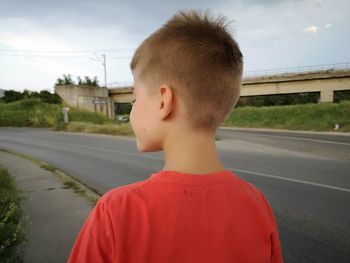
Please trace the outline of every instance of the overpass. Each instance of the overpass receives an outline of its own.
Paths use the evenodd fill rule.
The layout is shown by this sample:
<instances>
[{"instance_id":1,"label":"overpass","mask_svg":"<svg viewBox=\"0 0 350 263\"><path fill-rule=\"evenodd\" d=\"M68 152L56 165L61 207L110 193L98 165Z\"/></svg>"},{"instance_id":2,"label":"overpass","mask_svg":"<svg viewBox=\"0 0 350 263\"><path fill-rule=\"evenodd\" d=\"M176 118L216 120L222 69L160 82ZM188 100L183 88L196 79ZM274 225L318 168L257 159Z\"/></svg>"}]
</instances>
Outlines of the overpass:
<instances>
[{"instance_id":1,"label":"overpass","mask_svg":"<svg viewBox=\"0 0 350 263\"><path fill-rule=\"evenodd\" d=\"M319 102L333 102L333 97L334 91L345 90L350 90L350 69L341 70L327 69L329 70L303 73L290 73L262 76L245 77L242 82L241 95L242 97L247 96L268 95L297 93L318 92L320 93L320 98ZM109 89L110 98L116 103L121 103L130 102L132 99L132 86L126 87Z\"/></svg>"},{"instance_id":2,"label":"overpass","mask_svg":"<svg viewBox=\"0 0 350 263\"><path fill-rule=\"evenodd\" d=\"M293 73L259 77L248 77L243 80L241 94L242 97L249 96L283 94L313 92L320 92L320 97L319 102L333 102L334 91L350 90L350 70L338 70L328 69L330 70L304 73Z\"/></svg>"},{"instance_id":3,"label":"overpass","mask_svg":"<svg viewBox=\"0 0 350 263\"><path fill-rule=\"evenodd\" d=\"M319 103L329 102L333 102L334 91L350 90L350 68L347 67L343 69L333 69L321 70L310 72L299 72L270 75L245 77L242 82L241 97L250 96L283 94L317 92L320 93ZM130 103L133 99L132 91L133 87L129 86L113 88L98 87L100 88L73 86L56 86L55 89L57 93L68 105L85 108L89 110L101 112L110 118L115 118L115 115L118 110L118 105L125 103Z\"/></svg>"}]
</instances>

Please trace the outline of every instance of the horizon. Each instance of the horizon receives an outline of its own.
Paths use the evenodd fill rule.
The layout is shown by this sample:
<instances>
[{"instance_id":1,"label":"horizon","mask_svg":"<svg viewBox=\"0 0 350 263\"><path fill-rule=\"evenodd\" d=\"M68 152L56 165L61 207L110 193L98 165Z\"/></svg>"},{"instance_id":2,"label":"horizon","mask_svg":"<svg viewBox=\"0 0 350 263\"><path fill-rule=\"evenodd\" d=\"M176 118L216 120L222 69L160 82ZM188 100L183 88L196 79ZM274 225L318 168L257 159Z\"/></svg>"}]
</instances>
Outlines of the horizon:
<instances>
[{"instance_id":1,"label":"horizon","mask_svg":"<svg viewBox=\"0 0 350 263\"><path fill-rule=\"evenodd\" d=\"M129 66L134 50L147 36L156 30L180 9L210 9L212 16L224 15L232 22L233 34L240 46L244 57L244 74L251 72L278 70L344 63L350 62L350 53L347 46L350 41L350 16L350 2L343 0L286 0L282 1L272 0L262 2L257 0L231 2L226 0L216 1L179 1L175 3L168 1L152 1L145 3L132 0L127 3L107 0L98 2L77 0L73 3L64 0L59 3L35 0L23 10L21 1L15 0L3 4L0 13L0 87L6 90L29 91L53 90L55 82L65 74L71 74L74 80L79 76L97 77L101 87L105 83L103 55L106 55L107 87L120 86L133 81Z\"/></svg>"}]
</instances>

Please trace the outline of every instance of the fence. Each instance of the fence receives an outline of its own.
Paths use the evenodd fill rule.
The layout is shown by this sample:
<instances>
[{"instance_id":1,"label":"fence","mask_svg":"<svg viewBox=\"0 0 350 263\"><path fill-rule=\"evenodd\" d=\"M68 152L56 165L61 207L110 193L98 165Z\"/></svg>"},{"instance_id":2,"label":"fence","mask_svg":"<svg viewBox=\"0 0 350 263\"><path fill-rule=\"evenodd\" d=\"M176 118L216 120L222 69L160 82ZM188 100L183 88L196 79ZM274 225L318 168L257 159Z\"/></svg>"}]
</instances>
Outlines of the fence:
<instances>
[{"instance_id":1,"label":"fence","mask_svg":"<svg viewBox=\"0 0 350 263\"><path fill-rule=\"evenodd\" d=\"M345 63L328 64L320 65L307 66L299 67L289 67L285 68L271 69L252 71L248 71L244 72L243 77L246 78L250 78L268 76L269 76L294 73L309 73L322 71L333 70L350 70L350 61Z\"/></svg>"}]
</instances>

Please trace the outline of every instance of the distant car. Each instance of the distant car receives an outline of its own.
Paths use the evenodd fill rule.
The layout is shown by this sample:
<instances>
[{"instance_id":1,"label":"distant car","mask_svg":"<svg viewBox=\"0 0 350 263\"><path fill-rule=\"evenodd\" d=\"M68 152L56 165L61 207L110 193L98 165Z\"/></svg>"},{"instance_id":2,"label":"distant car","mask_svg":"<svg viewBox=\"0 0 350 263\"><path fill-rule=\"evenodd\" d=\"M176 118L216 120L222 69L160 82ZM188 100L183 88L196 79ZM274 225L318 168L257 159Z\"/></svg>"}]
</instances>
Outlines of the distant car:
<instances>
[{"instance_id":1,"label":"distant car","mask_svg":"<svg viewBox=\"0 0 350 263\"><path fill-rule=\"evenodd\" d=\"M121 116L117 116L117 119L122 122L128 122L129 120L129 115L119 115Z\"/></svg>"}]
</instances>

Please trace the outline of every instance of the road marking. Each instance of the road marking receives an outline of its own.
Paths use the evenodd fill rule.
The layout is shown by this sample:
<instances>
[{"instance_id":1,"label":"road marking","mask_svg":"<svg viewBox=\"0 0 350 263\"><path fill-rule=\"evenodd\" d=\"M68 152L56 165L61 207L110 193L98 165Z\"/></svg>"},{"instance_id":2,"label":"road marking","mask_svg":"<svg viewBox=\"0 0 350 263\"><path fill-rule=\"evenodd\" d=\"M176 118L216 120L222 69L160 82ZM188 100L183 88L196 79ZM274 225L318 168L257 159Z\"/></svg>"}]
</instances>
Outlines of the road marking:
<instances>
[{"instance_id":1,"label":"road marking","mask_svg":"<svg viewBox=\"0 0 350 263\"><path fill-rule=\"evenodd\" d=\"M316 186L329 189L337 190L346 192L350 192L350 189L338 187L322 184L306 181L295 179L278 176L264 173L251 171L247 170L237 169L229 167L225 167L225 169L256 175L265 177L270 178L281 180L298 183L309 185ZM124 151L120 151L91 146L87 146L70 143L61 142L57 142L57 141L53 143L55 143L72 146L88 149L93 149L108 152L118 153L123 154L140 157L142 158L144 157L154 159L163 160L163 158L156 156L147 154L146 156L145 154L133 153ZM4 141L9 140L7 141L19 142L14 140L9 139L5 139ZM42 141L44 141L43 138Z\"/></svg>"},{"instance_id":2,"label":"road marking","mask_svg":"<svg viewBox=\"0 0 350 263\"><path fill-rule=\"evenodd\" d=\"M251 171L238 169L227 167L224 168L232 170L234 171L246 173L260 176L287 181L298 183L315 186L321 187L329 189L342 191L346 192L350 192L350 189L338 187L322 184L306 181L295 179L277 176L269 174L259 172L255 172Z\"/></svg>"},{"instance_id":3,"label":"road marking","mask_svg":"<svg viewBox=\"0 0 350 263\"><path fill-rule=\"evenodd\" d=\"M241 132L232 131L232 132L237 133L248 135L256 135L266 137L276 137L288 139L294 140L309 141L324 143L333 144L343 145L350 146L350 143L337 142L333 141L321 140L305 138L296 137L286 136L276 135L262 134L250 132L247 133ZM223 131L229 131L227 129Z\"/></svg>"}]
</instances>

